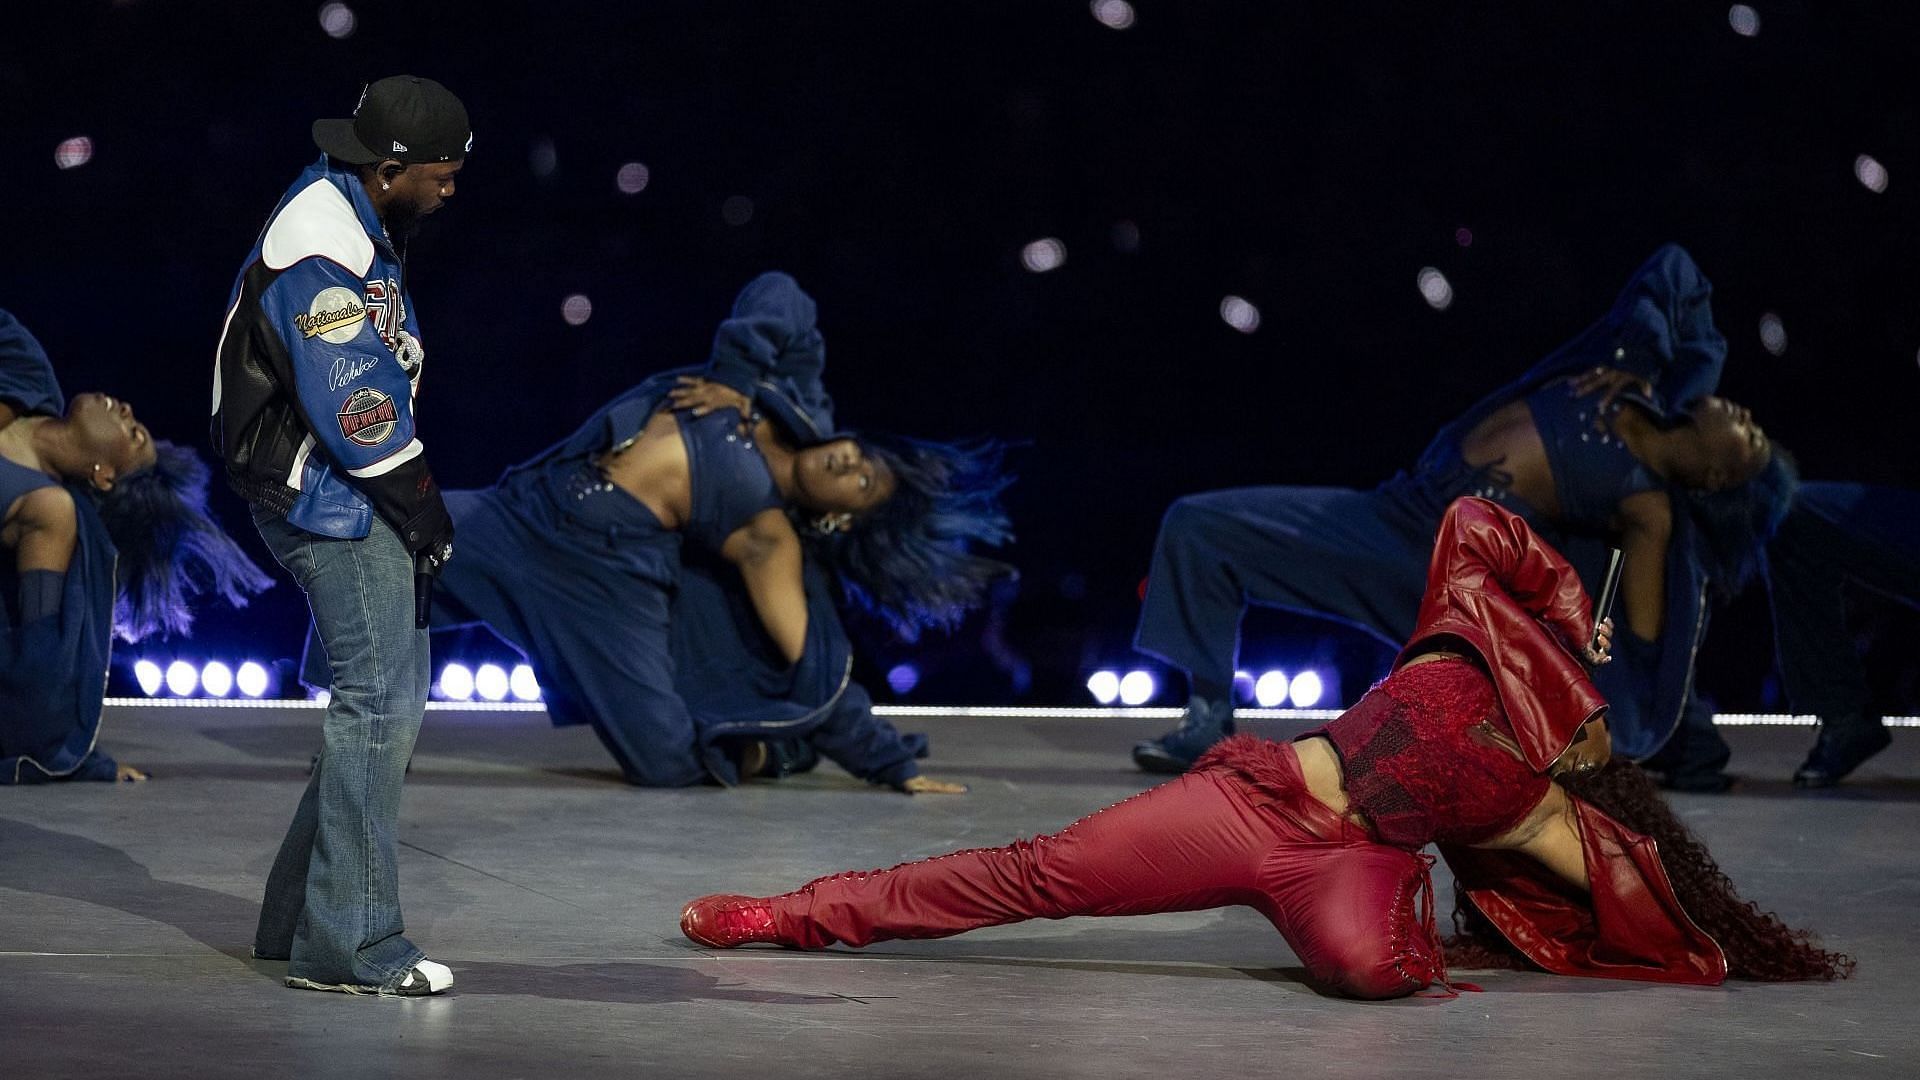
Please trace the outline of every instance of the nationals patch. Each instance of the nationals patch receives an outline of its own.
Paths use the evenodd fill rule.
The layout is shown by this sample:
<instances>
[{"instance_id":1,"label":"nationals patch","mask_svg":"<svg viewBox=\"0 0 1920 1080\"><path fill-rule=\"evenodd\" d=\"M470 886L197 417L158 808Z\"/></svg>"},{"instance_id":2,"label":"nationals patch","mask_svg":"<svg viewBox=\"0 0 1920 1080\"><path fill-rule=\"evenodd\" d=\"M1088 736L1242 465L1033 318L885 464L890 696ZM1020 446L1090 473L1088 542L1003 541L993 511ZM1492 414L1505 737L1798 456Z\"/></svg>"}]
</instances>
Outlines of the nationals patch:
<instances>
[{"instance_id":1,"label":"nationals patch","mask_svg":"<svg viewBox=\"0 0 1920 1080\"><path fill-rule=\"evenodd\" d=\"M366 446L376 446L391 437L398 425L397 407L390 395L369 387L363 387L350 394L337 415L342 434L352 442Z\"/></svg>"},{"instance_id":2,"label":"nationals patch","mask_svg":"<svg viewBox=\"0 0 1920 1080\"><path fill-rule=\"evenodd\" d=\"M309 339L317 336L331 344L344 344L356 337L368 313L356 291L341 287L329 287L316 294L307 313L296 315L293 322L304 338Z\"/></svg>"}]
</instances>

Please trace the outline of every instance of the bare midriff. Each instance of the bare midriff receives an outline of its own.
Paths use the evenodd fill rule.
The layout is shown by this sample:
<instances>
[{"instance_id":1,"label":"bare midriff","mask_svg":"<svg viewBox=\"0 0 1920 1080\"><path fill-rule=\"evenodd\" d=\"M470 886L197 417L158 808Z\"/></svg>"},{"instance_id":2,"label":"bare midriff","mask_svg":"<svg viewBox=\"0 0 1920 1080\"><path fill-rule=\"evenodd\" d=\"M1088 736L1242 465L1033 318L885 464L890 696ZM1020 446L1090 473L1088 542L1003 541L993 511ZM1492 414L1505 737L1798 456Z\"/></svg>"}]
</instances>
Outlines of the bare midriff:
<instances>
[{"instance_id":1,"label":"bare midriff","mask_svg":"<svg viewBox=\"0 0 1920 1080\"><path fill-rule=\"evenodd\" d=\"M691 514L691 487L688 457L680 435L678 421L671 411L663 411L654 415L638 436L599 455L594 461L604 478L646 506L667 529L678 529Z\"/></svg>"}]
</instances>

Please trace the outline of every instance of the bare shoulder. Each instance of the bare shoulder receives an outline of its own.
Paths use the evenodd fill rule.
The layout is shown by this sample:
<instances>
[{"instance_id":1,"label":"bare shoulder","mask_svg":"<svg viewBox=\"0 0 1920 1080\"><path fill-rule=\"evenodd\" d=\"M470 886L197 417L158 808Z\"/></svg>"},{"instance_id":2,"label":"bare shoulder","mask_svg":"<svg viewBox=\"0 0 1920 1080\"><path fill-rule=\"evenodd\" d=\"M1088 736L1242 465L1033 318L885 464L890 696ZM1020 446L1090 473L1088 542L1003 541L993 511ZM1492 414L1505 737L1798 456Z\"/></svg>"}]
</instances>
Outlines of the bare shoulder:
<instances>
[{"instance_id":1,"label":"bare shoulder","mask_svg":"<svg viewBox=\"0 0 1920 1080\"><path fill-rule=\"evenodd\" d=\"M55 533L72 533L77 525L77 512L72 494L62 485L50 485L32 490L16 499L8 518L24 526Z\"/></svg>"}]
</instances>

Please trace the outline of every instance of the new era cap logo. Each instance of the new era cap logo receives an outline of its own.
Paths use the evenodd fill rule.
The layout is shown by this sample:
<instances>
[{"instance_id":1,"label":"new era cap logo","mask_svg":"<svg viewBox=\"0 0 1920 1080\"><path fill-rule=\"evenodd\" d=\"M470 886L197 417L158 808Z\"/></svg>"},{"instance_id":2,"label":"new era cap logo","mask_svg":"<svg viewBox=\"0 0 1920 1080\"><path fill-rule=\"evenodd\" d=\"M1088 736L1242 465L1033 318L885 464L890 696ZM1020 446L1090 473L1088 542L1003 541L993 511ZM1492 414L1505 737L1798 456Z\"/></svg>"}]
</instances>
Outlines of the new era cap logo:
<instances>
[{"instance_id":1,"label":"new era cap logo","mask_svg":"<svg viewBox=\"0 0 1920 1080\"><path fill-rule=\"evenodd\" d=\"M409 148L398 140L392 141L392 152L399 153L407 152Z\"/></svg>"}]
</instances>

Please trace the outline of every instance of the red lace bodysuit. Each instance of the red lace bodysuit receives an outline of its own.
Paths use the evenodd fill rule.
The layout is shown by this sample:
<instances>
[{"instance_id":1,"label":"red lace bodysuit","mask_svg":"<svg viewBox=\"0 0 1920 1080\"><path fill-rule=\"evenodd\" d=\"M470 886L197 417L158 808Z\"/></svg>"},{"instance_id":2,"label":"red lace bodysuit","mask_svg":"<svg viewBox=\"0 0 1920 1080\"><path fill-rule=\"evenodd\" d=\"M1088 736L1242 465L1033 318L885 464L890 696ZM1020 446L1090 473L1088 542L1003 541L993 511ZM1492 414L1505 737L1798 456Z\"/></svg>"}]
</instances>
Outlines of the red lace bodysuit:
<instances>
[{"instance_id":1,"label":"red lace bodysuit","mask_svg":"<svg viewBox=\"0 0 1920 1080\"><path fill-rule=\"evenodd\" d=\"M1475 845L1515 828L1546 793L1551 780L1536 773L1520 758L1517 743L1488 675L1474 662L1463 658L1441 660L1403 667L1374 687L1352 708L1326 726L1308 734L1328 737L1342 759L1345 789L1353 812L1365 817L1380 842L1415 851L1433 841Z\"/></svg>"}]
</instances>

